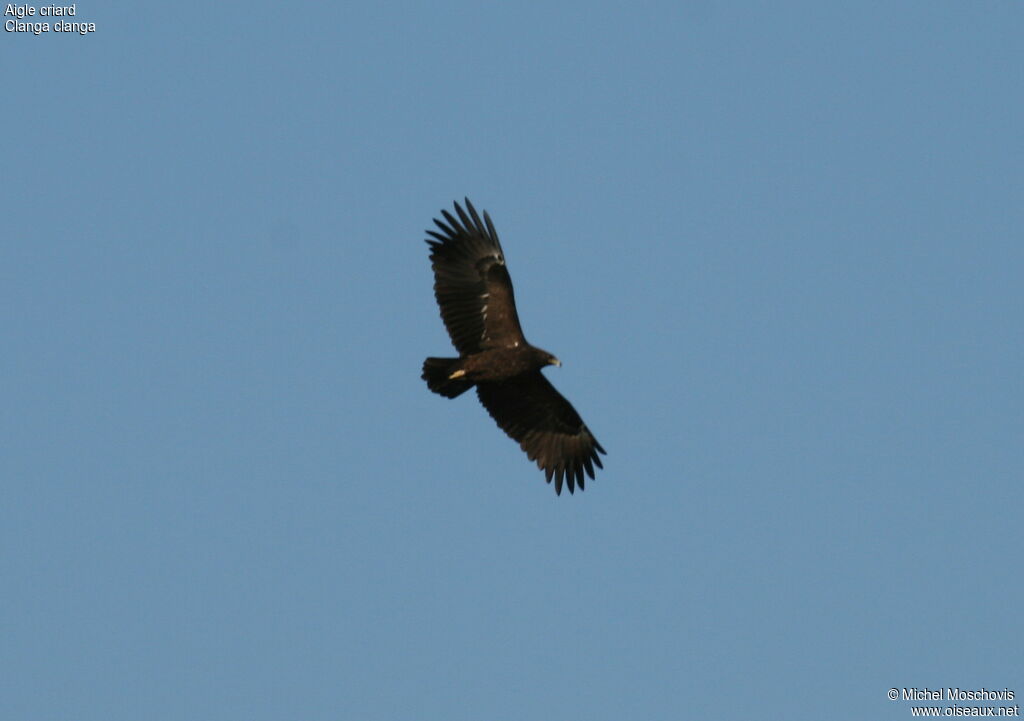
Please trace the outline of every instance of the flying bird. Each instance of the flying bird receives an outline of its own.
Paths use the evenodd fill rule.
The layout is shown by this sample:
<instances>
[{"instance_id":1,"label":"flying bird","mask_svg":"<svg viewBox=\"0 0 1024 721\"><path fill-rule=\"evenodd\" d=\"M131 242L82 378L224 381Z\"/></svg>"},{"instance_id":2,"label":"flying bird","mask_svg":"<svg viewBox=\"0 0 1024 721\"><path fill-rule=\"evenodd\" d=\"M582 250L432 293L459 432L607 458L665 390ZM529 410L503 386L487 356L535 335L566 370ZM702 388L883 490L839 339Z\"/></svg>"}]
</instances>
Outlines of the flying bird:
<instances>
[{"instance_id":1,"label":"flying bird","mask_svg":"<svg viewBox=\"0 0 1024 721\"><path fill-rule=\"evenodd\" d=\"M457 202L453 205L458 218L442 209L443 220L433 219L439 231L426 230L435 280L434 289L441 316L459 358L427 357L421 374L431 391L452 399L475 386L478 398L500 428L515 441L544 472L548 484L554 477L556 494L560 494L564 480L571 494L577 485L583 491L585 475L594 478L594 465L603 469L598 453L606 453L572 406L540 372L546 365L562 365L555 356L526 342L516 311L512 283L497 233L486 210L482 220L467 197L464 210Z\"/></svg>"}]
</instances>

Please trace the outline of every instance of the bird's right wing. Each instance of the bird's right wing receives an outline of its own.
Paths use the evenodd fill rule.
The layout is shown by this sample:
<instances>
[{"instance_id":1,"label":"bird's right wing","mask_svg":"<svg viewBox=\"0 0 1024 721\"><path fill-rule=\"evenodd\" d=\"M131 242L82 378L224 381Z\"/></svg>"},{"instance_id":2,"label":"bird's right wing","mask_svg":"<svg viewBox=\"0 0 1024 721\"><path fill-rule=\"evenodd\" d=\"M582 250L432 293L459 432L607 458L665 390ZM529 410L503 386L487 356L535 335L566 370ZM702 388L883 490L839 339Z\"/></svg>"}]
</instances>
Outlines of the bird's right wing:
<instances>
[{"instance_id":1,"label":"bird's right wing","mask_svg":"<svg viewBox=\"0 0 1024 721\"><path fill-rule=\"evenodd\" d=\"M435 276L435 294L442 318L454 345L461 355L473 354L488 348L509 347L525 342L516 310L513 289L498 236L489 215L484 211L483 222L467 198L465 211L455 202L457 218L447 211L441 211L446 222L435 219L435 223L441 232L428 230L432 265Z\"/></svg>"}]
</instances>

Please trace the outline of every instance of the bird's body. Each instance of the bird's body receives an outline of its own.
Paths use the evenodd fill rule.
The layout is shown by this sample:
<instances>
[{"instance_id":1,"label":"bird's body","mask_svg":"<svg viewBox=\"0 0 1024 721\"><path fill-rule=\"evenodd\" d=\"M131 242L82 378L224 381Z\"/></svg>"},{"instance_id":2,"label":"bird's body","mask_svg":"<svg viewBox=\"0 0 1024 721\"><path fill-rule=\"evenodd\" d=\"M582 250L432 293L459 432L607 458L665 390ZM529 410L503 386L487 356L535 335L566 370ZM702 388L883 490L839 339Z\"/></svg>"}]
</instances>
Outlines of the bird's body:
<instances>
[{"instance_id":1,"label":"bird's body","mask_svg":"<svg viewBox=\"0 0 1024 721\"><path fill-rule=\"evenodd\" d=\"M551 364L550 355L531 346L489 349L462 358L458 369L463 371L466 378L475 382L502 381L510 377L536 370Z\"/></svg>"},{"instance_id":2,"label":"bird's body","mask_svg":"<svg viewBox=\"0 0 1024 721\"><path fill-rule=\"evenodd\" d=\"M549 483L554 477L557 494L565 479L571 494L575 485L584 488L584 473L594 479L593 465L602 466L598 453L605 452L570 404L561 396L539 371L547 365L561 365L555 356L526 342L515 307L513 290L498 236L486 211L482 221L467 198L465 211L456 203L457 218L442 210L446 222L434 220L441 232L429 231L435 295L452 342L461 355L457 358L426 358L422 376L432 391L453 399L475 385L479 399L501 428L544 470Z\"/></svg>"}]
</instances>

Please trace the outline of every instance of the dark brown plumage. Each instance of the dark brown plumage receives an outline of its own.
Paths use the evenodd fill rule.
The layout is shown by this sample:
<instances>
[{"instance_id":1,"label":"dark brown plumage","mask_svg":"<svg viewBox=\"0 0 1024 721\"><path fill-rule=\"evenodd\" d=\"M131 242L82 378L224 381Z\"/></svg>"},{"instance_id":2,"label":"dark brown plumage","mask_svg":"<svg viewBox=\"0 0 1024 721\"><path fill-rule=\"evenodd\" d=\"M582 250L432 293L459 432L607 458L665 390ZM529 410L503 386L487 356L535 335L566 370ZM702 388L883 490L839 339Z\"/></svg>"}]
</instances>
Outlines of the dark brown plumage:
<instances>
[{"instance_id":1,"label":"dark brown plumage","mask_svg":"<svg viewBox=\"0 0 1024 721\"><path fill-rule=\"evenodd\" d=\"M432 391L453 399L475 385L479 399L497 423L545 473L547 483L554 478L556 494L560 494L564 480L571 494L577 485L583 491L585 475L594 478L594 466L602 467L598 453L606 453L572 406L540 372L545 365L562 365L552 354L530 345L523 335L516 310L512 284L497 233L487 212L481 220L470 201L465 199L466 211L455 202L456 217L442 209L443 220L433 220L440 231L427 230L435 281L434 290L444 324L460 357L425 359L422 376Z\"/></svg>"}]
</instances>

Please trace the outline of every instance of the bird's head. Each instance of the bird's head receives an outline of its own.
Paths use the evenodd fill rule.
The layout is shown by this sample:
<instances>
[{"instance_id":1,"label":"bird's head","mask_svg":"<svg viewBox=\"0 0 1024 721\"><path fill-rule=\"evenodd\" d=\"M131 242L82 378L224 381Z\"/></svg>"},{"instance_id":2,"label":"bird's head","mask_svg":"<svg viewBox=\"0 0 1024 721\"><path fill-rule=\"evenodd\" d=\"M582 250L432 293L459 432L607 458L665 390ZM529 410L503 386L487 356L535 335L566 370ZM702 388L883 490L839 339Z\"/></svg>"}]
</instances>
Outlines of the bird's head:
<instances>
[{"instance_id":1,"label":"bird's head","mask_svg":"<svg viewBox=\"0 0 1024 721\"><path fill-rule=\"evenodd\" d=\"M543 367L548 365L561 366L561 361L552 354L545 350L536 347L532 347L533 362L535 363L538 368Z\"/></svg>"}]
</instances>

